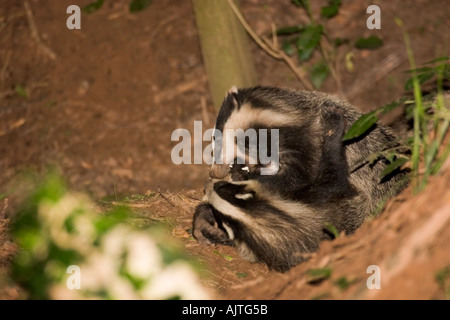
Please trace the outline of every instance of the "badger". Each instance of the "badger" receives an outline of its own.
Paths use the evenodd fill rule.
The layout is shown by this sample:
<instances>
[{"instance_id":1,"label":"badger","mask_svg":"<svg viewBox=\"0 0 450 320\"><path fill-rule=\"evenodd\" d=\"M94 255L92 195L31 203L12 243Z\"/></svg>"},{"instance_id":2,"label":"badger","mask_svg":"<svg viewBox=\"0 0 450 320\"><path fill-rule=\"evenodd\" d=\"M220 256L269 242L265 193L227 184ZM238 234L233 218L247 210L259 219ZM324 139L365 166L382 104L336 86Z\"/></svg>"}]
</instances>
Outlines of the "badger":
<instances>
[{"instance_id":1,"label":"badger","mask_svg":"<svg viewBox=\"0 0 450 320\"><path fill-rule=\"evenodd\" d=\"M389 162L381 157L371 163L360 161L370 155L399 146L396 137L390 129L378 123L368 132L359 138L343 142L345 131L362 115L353 106L334 96L319 92L299 91L270 87L255 87L238 89L233 87L227 94L221 107L215 125L216 132L223 132L228 129L239 130L257 129L278 130L278 162L275 169L272 163L263 163L258 155L256 159L248 154L252 146L247 142L239 153L235 137L222 137L223 143L219 151L214 145L215 160L210 169L210 176L204 187L205 197L195 210L193 221L193 235L201 245L218 244L235 246L240 254L247 260L263 262L271 269L283 272L303 261L318 248L322 240L333 239L335 233L330 231L332 226L339 232L351 234L370 216L381 202L396 194L406 186L405 170L397 170L380 181L381 174ZM235 145L233 156L223 151L225 145ZM271 174L262 174L263 169L271 169ZM215 132L213 139L218 138Z\"/></svg>"}]
</instances>

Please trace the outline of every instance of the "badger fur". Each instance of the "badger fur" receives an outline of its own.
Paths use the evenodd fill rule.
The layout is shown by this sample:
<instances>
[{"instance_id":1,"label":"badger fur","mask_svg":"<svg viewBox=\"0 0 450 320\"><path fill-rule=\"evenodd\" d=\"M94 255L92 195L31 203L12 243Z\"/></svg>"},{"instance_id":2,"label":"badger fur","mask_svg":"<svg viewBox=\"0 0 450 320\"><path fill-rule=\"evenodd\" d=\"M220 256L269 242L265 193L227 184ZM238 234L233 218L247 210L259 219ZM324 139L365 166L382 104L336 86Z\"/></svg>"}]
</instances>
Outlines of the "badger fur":
<instances>
[{"instance_id":1,"label":"badger fur","mask_svg":"<svg viewBox=\"0 0 450 320\"><path fill-rule=\"evenodd\" d=\"M273 175L261 175L261 169L269 165L258 163L238 162L236 158L230 163L213 163L210 173L210 179L205 183L205 200L196 208L193 224L193 235L202 244L216 243L235 246L242 256L248 260L264 262L272 269L285 271L304 260L306 255L317 250L321 241L334 238L326 225L330 224L340 232L353 233L382 201L399 192L406 184L405 173L399 170L380 181L381 173L388 163L381 158L371 164L355 165L372 154L397 146L396 138L389 128L377 123L365 136L343 143L342 138L347 129L362 115L350 105L333 96L317 92L297 91L268 87L255 87L242 89L232 89L226 96L217 118L216 129L222 132L227 129L279 129L279 170Z\"/></svg>"}]
</instances>

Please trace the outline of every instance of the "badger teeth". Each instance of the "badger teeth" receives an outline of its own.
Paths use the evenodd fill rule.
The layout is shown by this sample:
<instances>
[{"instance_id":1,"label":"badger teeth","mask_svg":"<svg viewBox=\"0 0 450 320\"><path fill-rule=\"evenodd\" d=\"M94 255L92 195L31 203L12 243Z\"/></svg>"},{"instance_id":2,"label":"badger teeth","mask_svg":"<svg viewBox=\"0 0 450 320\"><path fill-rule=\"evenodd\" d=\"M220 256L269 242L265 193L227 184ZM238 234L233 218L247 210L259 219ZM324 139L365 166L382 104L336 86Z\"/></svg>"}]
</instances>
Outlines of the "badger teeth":
<instances>
[{"instance_id":1,"label":"badger teeth","mask_svg":"<svg viewBox=\"0 0 450 320\"><path fill-rule=\"evenodd\" d=\"M246 167L241 168L241 170L249 172L249 170L248 166L244 166Z\"/></svg>"}]
</instances>

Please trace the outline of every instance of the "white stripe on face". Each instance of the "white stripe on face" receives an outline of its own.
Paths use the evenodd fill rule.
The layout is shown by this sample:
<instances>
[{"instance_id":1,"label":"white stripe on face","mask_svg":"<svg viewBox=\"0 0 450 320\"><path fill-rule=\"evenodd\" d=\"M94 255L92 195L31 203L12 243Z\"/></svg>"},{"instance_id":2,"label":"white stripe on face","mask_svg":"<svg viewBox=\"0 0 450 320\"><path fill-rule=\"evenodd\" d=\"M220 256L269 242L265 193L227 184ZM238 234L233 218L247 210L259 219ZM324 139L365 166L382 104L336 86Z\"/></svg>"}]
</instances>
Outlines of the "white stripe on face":
<instances>
[{"instance_id":1,"label":"white stripe on face","mask_svg":"<svg viewBox=\"0 0 450 320\"><path fill-rule=\"evenodd\" d=\"M243 129L244 131L249 128L251 124L257 123L266 128L274 128L282 126L291 125L298 125L298 114L294 118L291 114L281 113L271 109L254 108L248 103L244 103L239 109L235 108L226 122L224 126L224 130L229 129Z\"/></svg>"},{"instance_id":2,"label":"white stripe on face","mask_svg":"<svg viewBox=\"0 0 450 320\"><path fill-rule=\"evenodd\" d=\"M281 113L271 109L254 108L248 103L244 103L239 109L235 108L225 123L223 129L221 150L216 150L218 158L222 161L222 164L229 164L233 163L235 159L241 159L241 164L258 164L258 158L257 153L258 151L258 136L255 130L252 126L256 124L265 129L277 129L277 127L292 125L298 125L298 115L294 117L286 113ZM242 131L239 134L244 139L249 139L250 145L248 155L245 149L243 150L237 147L238 136L238 131ZM278 171L278 167L272 172L275 173Z\"/></svg>"},{"instance_id":3,"label":"white stripe on face","mask_svg":"<svg viewBox=\"0 0 450 320\"><path fill-rule=\"evenodd\" d=\"M225 223L223 223L223 226L227 233L230 239L230 240L234 240L234 233L230 226Z\"/></svg>"}]
</instances>

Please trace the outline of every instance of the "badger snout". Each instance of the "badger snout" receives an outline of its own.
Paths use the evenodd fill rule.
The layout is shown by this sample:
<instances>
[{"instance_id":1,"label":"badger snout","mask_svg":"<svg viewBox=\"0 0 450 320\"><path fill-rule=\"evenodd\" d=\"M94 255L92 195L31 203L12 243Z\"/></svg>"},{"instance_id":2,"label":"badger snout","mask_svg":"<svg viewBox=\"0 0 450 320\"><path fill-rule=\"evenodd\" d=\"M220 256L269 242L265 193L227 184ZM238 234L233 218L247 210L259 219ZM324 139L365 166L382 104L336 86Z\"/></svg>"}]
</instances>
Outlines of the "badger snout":
<instances>
[{"instance_id":1,"label":"badger snout","mask_svg":"<svg viewBox=\"0 0 450 320\"><path fill-rule=\"evenodd\" d=\"M229 165L225 164L212 164L211 169L209 174L210 178L215 179L221 179L228 175L229 171L230 173L230 169Z\"/></svg>"}]
</instances>

